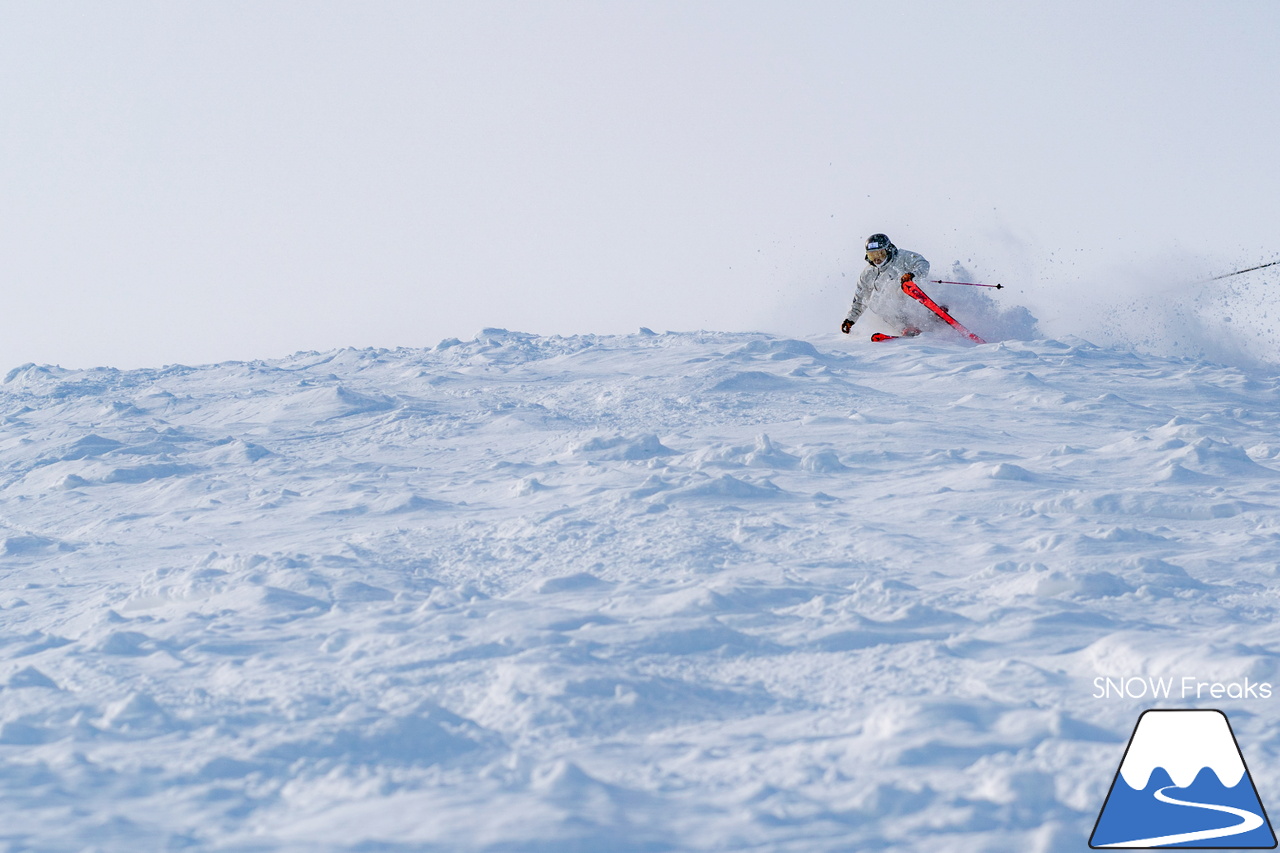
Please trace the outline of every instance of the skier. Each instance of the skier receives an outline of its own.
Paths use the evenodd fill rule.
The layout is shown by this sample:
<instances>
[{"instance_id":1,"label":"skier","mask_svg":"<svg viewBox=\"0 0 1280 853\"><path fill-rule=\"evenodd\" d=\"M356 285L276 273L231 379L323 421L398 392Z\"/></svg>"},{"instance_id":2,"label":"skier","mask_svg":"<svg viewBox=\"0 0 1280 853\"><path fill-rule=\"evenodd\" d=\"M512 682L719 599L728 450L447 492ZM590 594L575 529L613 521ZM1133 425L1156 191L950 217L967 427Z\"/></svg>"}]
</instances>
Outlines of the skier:
<instances>
[{"instance_id":1,"label":"skier","mask_svg":"<svg viewBox=\"0 0 1280 853\"><path fill-rule=\"evenodd\" d=\"M876 233L867 239L866 246L867 268L862 271L851 307L841 326L842 333L849 334L853 325L868 308L875 314L902 331L903 336L918 336L924 327L938 318L920 303L903 292L902 285L917 278L924 279L929 271L929 262L919 254L896 247L885 234Z\"/></svg>"}]
</instances>

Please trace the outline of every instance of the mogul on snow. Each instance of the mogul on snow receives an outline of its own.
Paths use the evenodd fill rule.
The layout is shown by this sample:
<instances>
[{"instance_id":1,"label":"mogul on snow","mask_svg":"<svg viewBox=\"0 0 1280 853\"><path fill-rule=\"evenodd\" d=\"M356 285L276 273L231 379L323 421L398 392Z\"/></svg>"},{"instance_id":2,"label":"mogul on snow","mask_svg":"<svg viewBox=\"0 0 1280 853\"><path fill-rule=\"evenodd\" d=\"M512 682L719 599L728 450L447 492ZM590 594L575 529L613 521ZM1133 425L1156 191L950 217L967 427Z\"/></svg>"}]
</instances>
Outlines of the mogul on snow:
<instances>
[{"instance_id":1,"label":"mogul on snow","mask_svg":"<svg viewBox=\"0 0 1280 853\"><path fill-rule=\"evenodd\" d=\"M917 335L932 322L937 320L936 315L904 292L902 287L906 282L926 278L930 267L929 262L922 255L896 247L885 234L876 233L866 240L866 259L868 266L861 272L850 310L841 325L841 331L847 334L865 311L869 310L905 336Z\"/></svg>"}]
</instances>

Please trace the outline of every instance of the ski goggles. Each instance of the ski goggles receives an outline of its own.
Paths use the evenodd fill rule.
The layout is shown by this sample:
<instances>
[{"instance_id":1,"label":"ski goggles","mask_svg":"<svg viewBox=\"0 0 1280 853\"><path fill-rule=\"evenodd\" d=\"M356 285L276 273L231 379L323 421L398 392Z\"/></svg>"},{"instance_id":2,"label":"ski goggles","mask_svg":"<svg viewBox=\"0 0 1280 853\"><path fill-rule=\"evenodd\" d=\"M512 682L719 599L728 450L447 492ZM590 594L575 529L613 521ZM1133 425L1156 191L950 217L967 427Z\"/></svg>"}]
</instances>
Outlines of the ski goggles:
<instances>
[{"instance_id":1,"label":"ski goggles","mask_svg":"<svg viewBox=\"0 0 1280 853\"><path fill-rule=\"evenodd\" d=\"M874 249L867 251L866 256L867 260L872 264L877 266L882 264L888 259L889 253L887 249Z\"/></svg>"}]
</instances>

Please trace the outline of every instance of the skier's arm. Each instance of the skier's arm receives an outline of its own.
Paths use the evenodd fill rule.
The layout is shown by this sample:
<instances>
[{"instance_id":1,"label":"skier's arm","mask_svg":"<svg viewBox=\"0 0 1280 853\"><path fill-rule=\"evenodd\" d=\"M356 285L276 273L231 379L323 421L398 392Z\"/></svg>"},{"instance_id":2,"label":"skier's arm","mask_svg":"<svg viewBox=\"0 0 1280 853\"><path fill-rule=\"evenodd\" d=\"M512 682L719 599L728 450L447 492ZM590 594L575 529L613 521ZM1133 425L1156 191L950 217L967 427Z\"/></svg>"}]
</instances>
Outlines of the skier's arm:
<instances>
[{"instance_id":1,"label":"skier's arm","mask_svg":"<svg viewBox=\"0 0 1280 853\"><path fill-rule=\"evenodd\" d=\"M871 280L866 271L860 276L858 286L849 311L846 316L846 322L851 324L856 322L865 310L872 291Z\"/></svg>"},{"instance_id":2,"label":"skier's arm","mask_svg":"<svg viewBox=\"0 0 1280 853\"><path fill-rule=\"evenodd\" d=\"M914 278L919 281L926 280L930 267L929 262L921 255L911 252L904 252L904 273L911 273Z\"/></svg>"}]
</instances>

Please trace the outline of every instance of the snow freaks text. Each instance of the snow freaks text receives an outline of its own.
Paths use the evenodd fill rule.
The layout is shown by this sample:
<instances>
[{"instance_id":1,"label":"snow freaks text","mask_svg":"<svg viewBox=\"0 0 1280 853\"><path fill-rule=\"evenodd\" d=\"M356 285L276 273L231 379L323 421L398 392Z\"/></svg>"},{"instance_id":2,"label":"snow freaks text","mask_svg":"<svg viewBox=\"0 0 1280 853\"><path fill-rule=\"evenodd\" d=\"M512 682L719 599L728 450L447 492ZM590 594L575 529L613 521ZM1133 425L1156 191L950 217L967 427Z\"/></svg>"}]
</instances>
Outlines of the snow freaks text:
<instances>
[{"instance_id":1,"label":"snow freaks text","mask_svg":"<svg viewBox=\"0 0 1280 853\"><path fill-rule=\"evenodd\" d=\"M1150 698L1175 699L1271 699L1273 690L1270 682L1255 682L1246 677L1241 681L1224 682L1204 681L1192 676L1162 678L1152 677L1107 677L1099 676L1093 680L1094 689L1092 699L1146 699Z\"/></svg>"}]
</instances>

